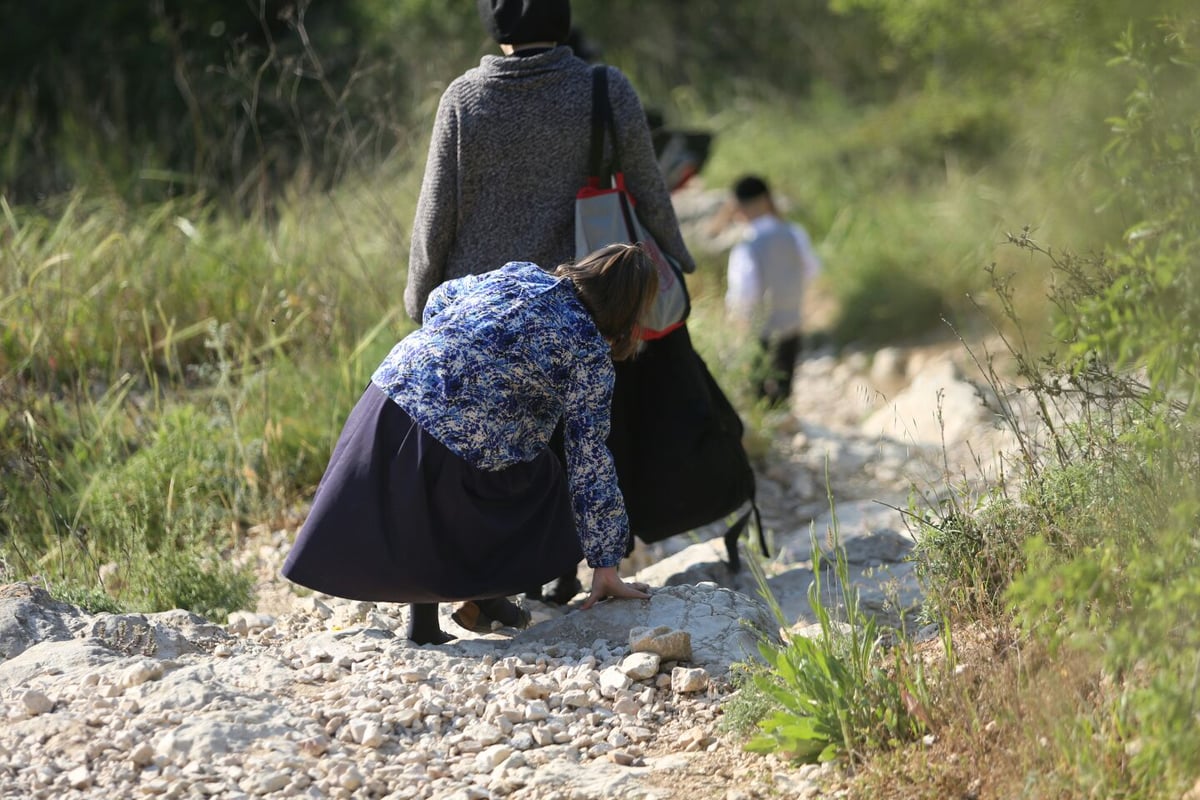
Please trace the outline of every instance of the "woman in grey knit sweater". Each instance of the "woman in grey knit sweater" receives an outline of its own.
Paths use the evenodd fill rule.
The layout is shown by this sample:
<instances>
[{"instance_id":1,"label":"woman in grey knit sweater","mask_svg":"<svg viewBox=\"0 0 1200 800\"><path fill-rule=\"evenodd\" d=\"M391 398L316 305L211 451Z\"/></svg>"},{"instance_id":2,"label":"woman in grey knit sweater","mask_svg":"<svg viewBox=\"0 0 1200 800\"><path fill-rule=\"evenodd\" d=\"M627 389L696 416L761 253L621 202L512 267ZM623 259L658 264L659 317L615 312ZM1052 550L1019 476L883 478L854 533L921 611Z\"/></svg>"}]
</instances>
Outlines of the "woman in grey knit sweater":
<instances>
[{"instance_id":1,"label":"woman in grey knit sweater","mask_svg":"<svg viewBox=\"0 0 1200 800\"><path fill-rule=\"evenodd\" d=\"M574 197L587 178L591 104L591 67L560 43L567 38L570 26L569 0L477 0L481 19L505 55L490 55L451 83L442 96L436 117L412 234L405 307L409 315L420 323L428 294L445 280L493 270L511 261L530 261L544 266L561 264L574 258ZM631 84L617 68L608 67L608 84L627 187L638 201L638 217L663 250L689 272L696 268L681 236L665 181L657 164L643 108Z\"/></svg>"}]
</instances>

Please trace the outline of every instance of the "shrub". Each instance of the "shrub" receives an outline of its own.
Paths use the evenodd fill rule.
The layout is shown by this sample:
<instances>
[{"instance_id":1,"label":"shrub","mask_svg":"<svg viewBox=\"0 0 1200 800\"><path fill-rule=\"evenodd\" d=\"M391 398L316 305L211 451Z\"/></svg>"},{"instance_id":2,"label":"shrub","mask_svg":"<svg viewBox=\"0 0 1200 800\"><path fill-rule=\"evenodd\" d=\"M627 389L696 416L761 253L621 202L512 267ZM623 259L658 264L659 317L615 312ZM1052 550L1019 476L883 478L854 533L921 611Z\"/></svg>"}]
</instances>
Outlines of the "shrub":
<instances>
[{"instance_id":1,"label":"shrub","mask_svg":"<svg viewBox=\"0 0 1200 800\"><path fill-rule=\"evenodd\" d=\"M1036 530L1033 512L995 493L982 498L976 507L963 507L961 502L946 501L936 509L912 509L910 518L915 521L915 547L911 557L915 561L917 573L930 598L922 612L928 619L946 616L956 619L989 619L1006 611L1005 591L1024 566L1024 541Z\"/></svg>"},{"instance_id":2,"label":"shrub","mask_svg":"<svg viewBox=\"0 0 1200 800\"><path fill-rule=\"evenodd\" d=\"M1167 19L1154 36L1125 35L1113 64L1133 71L1134 85L1123 112L1109 120L1115 134L1102 163L1112 182L1104 202L1120 209L1130 224L1122 241L1086 255L1042 247L1027 230L1010 238L1014 245L1044 260L1053 278L1049 295L1055 312L1053 351L1035 357L1024 344L1013 349L1020 377L1041 422L1038 430L1016 427L1022 443L1016 497L1008 495L971 512L967 521L951 514L926 532L918 551L943 596L970 595L984 574L990 599L1004 586L1003 603L1028 637L1046 646L1051 659L1026 666L1025 685L1057 694L1039 754L1027 753L1025 783L1038 780L1051 794L1123 798L1176 798L1195 785L1200 752L1195 733L1200 642L1192 617L1200 597L1200 552L1195 539L1200 523L1200 427L1197 415L1200 293L1195 292L1200 237L1196 201L1200 172L1200 101L1192 90L1197 76L1196 21ZM992 573L987 540L1007 542L1008 568ZM1001 307L1017 322L1006 283L997 286ZM971 565L954 570L954 560L973 558Z\"/></svg>"}]
</instances>

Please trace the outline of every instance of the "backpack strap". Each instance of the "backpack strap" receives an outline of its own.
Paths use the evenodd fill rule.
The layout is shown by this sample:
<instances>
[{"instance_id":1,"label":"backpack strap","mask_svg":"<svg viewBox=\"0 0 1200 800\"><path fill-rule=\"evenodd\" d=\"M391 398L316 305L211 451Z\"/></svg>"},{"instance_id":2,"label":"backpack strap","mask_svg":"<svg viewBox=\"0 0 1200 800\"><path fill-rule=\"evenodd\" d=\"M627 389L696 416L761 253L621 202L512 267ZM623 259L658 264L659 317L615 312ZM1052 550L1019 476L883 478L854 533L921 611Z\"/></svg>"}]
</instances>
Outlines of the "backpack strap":
<instances>
[{"instance_id":1,"label":"backpack strap","mask_svg":"<svg viewBox=\"0 0 1200 800\"><path fill-rule=\"evenodd\" d=\"M753 515L757 531L760 548L764 556L769 556L769 552L766 544L764 531L759 510L755 501L751 498L751 507L737 520L728 528L724 536L730 570L735 573L739 572L741 567L737 544L742 534L747 528L751 515Z\"/></svg>"}]
</instances>

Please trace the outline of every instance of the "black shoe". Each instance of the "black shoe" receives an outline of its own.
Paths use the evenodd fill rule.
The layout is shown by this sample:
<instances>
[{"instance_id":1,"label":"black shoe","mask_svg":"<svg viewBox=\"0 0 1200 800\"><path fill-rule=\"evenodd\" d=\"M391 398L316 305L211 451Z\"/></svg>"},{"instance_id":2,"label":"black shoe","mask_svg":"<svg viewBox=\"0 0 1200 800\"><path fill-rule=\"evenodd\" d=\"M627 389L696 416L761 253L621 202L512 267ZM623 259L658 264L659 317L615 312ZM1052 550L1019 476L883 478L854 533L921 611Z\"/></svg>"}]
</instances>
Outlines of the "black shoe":
<instances>
[{"instance_id":1,"label":"black shoe","mask_svg":"<svg viewBox=\"0 0 1200 800\"><path fill-rule=\"evenodd\" d=\"M488 633L492 631L494 622L499 622L501 626L522 629L527 628L531 620L531 613L505 598L501 597L464 602L452 615L453 621L464 628L475 632Z\"/></svg>"}]
</instances>

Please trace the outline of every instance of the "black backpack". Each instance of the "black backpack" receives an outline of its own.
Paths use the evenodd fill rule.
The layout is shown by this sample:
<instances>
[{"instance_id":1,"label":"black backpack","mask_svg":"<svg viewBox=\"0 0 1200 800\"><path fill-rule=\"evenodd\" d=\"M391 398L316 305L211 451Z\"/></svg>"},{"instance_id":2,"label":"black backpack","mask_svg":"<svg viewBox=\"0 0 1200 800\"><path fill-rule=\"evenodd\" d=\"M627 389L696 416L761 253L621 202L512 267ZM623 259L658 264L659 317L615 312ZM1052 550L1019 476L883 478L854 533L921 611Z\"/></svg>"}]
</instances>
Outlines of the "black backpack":
<instances>
[{"instance_id":1,"label":"black backpack","mask_svg":"<svg viewBox=\"0 0 1200 800\"><path fill-rule=\"evenodd\" d=\"M633 535L650 544L722 519L750 501L750 508L729 527L724 536L731 570L740 570L737 540L747 528L753 512L762 553L768 553L755 499L755 477L742 443L743 426L739 416L692 345L686 324L661 338L647 341L637 358L617 363L609 447L612 452Z\"/></svg>"}]
</instances>

